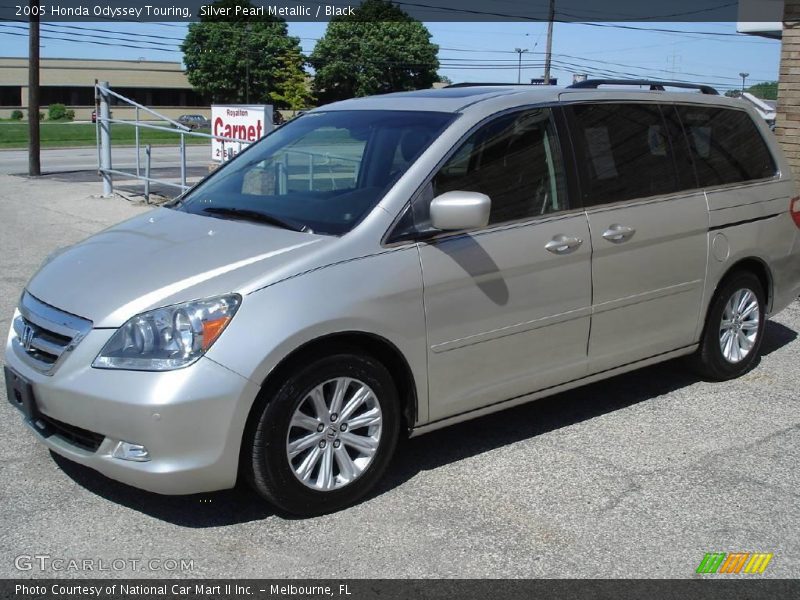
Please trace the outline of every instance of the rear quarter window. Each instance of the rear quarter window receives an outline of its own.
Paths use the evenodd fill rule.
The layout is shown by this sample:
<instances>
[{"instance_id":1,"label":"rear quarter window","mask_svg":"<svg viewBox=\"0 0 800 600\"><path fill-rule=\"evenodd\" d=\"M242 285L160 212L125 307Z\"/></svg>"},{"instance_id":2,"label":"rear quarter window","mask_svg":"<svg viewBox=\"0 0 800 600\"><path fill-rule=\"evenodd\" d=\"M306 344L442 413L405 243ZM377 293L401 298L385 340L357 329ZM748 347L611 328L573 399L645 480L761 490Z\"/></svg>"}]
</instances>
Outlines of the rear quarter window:
<instances>
[{"instance_id":1,"label":"rear quarter window","mask_svg":"<svg viewBox=\"0 0 800 600\"><path fill-rule=\"evenodd\" d=\"M707 187L751 181L773 177L776 173L776 165L764 139L749 114L740 110L706 106L678 106L677 110L685 130L690 151L701 187Z\"/></svg>"}]
</instances>

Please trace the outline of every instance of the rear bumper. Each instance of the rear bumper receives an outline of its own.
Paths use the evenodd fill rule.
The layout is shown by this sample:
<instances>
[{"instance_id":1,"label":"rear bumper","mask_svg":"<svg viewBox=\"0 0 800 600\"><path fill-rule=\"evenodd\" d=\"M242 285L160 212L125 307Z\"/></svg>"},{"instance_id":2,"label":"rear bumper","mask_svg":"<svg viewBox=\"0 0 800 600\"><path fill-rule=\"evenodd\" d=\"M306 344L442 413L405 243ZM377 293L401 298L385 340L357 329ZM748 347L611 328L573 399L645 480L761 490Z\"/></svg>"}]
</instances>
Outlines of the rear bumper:
<instances>
[{"instance_id":1,"label":"rear bumper","mask_svg":"<svg viewBox=\"0 0 800 600\"><path fill-rule=\"evenodd\" d=\"M800 296L800 233L796 233L791 253L777 261L773 266L774 289L770 316L774 315L784 309Z\"/></svg>"},{"instance_id":2,"label":"rear bumper","mask_svg":"<svg viewBox=\"0 0 800 600\"><path fill-rule=\"evenodd\" d=\"M188 368L160 373L91 369L91 362L114 331L110 330L93 330L49 377L35 371L11 349L9 336L5 357L7 365L30 382L38 411L48 418L98 435L99 444L94 451L70 438L69 429L50 428L44 434L31 423L25 422L40 442L61 456L91 468L111 478L138 488L164 494L184 494L204 492L233 487L236 482L241 440L247 415L259 388L248 380L207 358L203 358ZM146 446L151 458L146 462L135 462L113 457L113 452L119 440Z\"/></svg>"}]
</instances>

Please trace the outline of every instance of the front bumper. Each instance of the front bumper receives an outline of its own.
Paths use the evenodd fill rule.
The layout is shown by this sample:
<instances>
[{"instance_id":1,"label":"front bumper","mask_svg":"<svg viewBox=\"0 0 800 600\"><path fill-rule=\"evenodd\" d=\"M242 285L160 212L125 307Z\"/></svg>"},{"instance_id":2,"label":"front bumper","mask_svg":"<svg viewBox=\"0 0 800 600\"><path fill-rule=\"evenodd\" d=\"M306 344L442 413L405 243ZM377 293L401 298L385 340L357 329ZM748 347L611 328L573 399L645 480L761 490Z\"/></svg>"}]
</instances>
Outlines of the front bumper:
<instances>
[{"instance_id":1,"label":"front bumper","mask_svg":"<svg viewBox=\"0 0 800 600\"><path fill-rule=\"evenodd\" d=\"M115 330L95 329L90 332L50 376L36 371L11 348L13 331L9 333L5 356L6 364L30 382L38 411L50 419L103 436L95 452L56 432L44 437L31 423L27 423L39 441L58 454L95 470L111 478L138 488L164 494L191 494L229 488L235 486L239 461L239 451L247 415L259 389L257 385L206 357L186 368L167 372L142 372L94 369L90 365ZM148 462L135 462L112 457L112 452L119 441L145 445L151 455Z\"/></svg>"}]
</instances>

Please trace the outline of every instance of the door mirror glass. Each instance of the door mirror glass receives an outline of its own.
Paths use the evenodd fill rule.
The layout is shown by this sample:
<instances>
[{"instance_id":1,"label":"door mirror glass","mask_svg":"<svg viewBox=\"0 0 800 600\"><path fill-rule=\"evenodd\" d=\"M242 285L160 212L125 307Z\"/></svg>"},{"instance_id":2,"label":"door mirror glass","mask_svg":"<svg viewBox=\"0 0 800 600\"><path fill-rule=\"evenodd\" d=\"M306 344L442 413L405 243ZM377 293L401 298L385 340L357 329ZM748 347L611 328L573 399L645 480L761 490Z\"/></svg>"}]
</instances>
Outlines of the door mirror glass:
<instances>
[{"instance_id":1,"label":"door mirror glass","mask_svg":"<svg viewBox=\"0 0 800 600\"><path fill-rule=\"evenodd\" d=\"M491 199L486 195L478 192L462 191L451 191L440 195L433 199L430 206L431 223L434 228L445 231L453 231L485 227L488 223L491 210Z\"/></svg>"}]
</instances>

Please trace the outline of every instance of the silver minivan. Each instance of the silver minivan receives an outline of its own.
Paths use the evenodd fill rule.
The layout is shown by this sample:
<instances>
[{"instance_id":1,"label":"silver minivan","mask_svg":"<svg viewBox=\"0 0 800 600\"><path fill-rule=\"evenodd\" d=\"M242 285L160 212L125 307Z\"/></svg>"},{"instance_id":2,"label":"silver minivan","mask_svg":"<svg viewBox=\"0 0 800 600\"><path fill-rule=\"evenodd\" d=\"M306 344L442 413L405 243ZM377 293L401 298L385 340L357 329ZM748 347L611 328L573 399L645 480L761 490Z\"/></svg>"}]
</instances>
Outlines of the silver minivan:
<instances>
[{"instance_id":1,"label":"silver minivan","mask_svg":"<svg viewBox=\"0 0 800 600\"><path fill-rule=\"evenodd\" d=\"M175 201L51 255L24 289L7 339L5 377L9 397L39 441L57 453L129 485L164 494L187 494L230 488L243 476L270 503L288 513L310 515L336 510L362 498L384 473L400 435L416 435L668 359L687 355L704 376L717 381L737 377L756 365L765 321L800 294L800 203L785 159L768 127L746 105L700 85L699 91L667 92L655 81L649 91L589 81L575 87L465 86L348 100L309 111L254 144Z\"/></svg>"}]
</instances>

